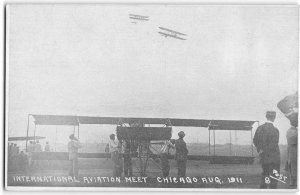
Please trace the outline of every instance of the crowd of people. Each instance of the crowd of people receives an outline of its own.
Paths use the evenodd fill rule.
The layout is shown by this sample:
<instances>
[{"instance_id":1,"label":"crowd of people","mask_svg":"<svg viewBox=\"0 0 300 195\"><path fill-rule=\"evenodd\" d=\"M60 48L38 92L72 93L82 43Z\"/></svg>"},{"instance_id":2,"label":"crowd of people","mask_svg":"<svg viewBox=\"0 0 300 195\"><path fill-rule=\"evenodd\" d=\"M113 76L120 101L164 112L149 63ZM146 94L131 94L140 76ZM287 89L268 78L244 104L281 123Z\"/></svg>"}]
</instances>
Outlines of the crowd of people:
<instances>
[{"instance_id":1,"label":"crowd of people","mask_svg":"<svg viewBox=\"0 0 300 195\"><path fill-rule=\"evenodd\" d=\"M19 171L24 172L30 168L34 168L39 165L38 161L33 160L33 153L36 152L50 152L50 147L49 142L46 142L46 144L43 151L42 146L38 140L35 141L30 141L28 147L27 146L27 151L25 150L21 150L19 146L15 143L9 143L8 146L8 171L11 172L17 172Z\"/></svg>"},{"instance_id":2,"label":"crowd of people","mask_svg":"<svg viewBox=\"0 0 300 195\"><path fill-rule=\"evenodd\" d=\"M24 151L20 151L20 147L15 143L9 143L8 146L8 171L25 171L26 165L28 164L28 160L26 155L25 155Z\"/></svg>"}]
</instances>

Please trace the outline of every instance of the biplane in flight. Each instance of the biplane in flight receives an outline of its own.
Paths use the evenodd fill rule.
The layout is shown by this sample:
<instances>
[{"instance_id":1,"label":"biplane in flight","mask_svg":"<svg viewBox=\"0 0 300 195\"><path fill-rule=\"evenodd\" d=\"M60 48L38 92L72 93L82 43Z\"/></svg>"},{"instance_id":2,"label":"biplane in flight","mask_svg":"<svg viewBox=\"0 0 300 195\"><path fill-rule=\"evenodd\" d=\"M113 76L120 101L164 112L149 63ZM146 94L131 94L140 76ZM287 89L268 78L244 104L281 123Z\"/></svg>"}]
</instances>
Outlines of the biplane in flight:
<instances>
[{"instance_id":1,"label":"biplane in flight","mask_svg":"<svg viewBox=\"0 0 300 195\"><path fill-rule=\"evenodd\" d=\"M187 39L180 37L182 36L186 36L188 35L172 30L162 27L160 27L158 28L164 32L157 32L160 34L165 37L170 37L182 40L186 40Z\"/></svg>"},{"instance_id":2,"label":"biplane in flight","mask_svg":"<svg viewBox=\"0 0 300 195\"><path fill-rule=\"evenodd\" d=\"M135 21L148 21L149 20L149 16L138 15L134 14L129 14L129 18L134 21L132 22L135 23L137 22Z\"/></svg>"},{"instance_id":3,"label":"biplane in flight","mask_svg":"<svg viewBox=\"0 0 300 195\"><path fill-rule=\"evenodd\" d=\"M57 131L58 126L73 126L73 133L77 133L78 139L80 136L80 126L85 125L111 125L116 126L116 134L119 141L130 141L135 147L132 153L132 157L138 159L139 163L138 172L142 175L146 174L149 162L156 163L157 168L160 165L155 162L155 158L159 158L159 153L156 153L154 145L170 140L172 136L172 127L201 127L202 133L198 133L201 135L205 132L203 128L208 128L207 132L209 139L208 155L188 155L188 160L201 160L208 161L213 164L252 164L254 159L253 153L252 138L252 130L253 126L257 121L225 120L195 119L162 118L142 118L120 117L107 117L85 116L57 115L44 115L28 114L28 123L26 134L26 151L27 149L27 140L29 140L29 134L36 136L37 126L42 125L53 125L57 127L56 130ZM252 156L235 156L231 155L227 156L220 156L215 154L215 131L227 131L244 131L251 132L251 138L250 136ZM35 152L32 159L39 160L68 160L68 152ZM103 153L79 153L79 158L109 158L111 154ZM34 124L33 132L30 133L30 128L32 121ZM213 144L211 144L211 130L213 133ZM230 155L231 153L231 133L230 135ZM174 159L174 155L169 155L169 159ZM211 150L211 145L214 148Z\"/></svg>"}]
</instances>

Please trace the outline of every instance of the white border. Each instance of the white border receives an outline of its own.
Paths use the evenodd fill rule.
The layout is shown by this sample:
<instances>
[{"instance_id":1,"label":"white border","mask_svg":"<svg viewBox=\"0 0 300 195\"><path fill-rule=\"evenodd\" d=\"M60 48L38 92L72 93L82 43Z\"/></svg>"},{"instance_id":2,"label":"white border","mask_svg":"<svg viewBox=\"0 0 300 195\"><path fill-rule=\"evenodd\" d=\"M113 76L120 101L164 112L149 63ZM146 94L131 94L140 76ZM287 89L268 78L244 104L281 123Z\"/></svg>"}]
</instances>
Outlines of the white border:
<instances>
[{"instance_id":1,"label":"white border","mask_svg":"<svg viewBox=\"0 0 300 195\"><path fill-rule=\"evenodd\" d=\"M119 191L130 192L139 191L137 192L146 191L170 191L174 192L175 191L179 191L184 192L182 191L199 192L212 192L216 191L221 192L237 192L235 191L244 192L297 192L300 190L296 189L250 189L244 188L246 189L225 188L133 188L127 187L129 188L119 187L70 187L29 187L31 186L25 187L16 187L10 186L5 188L8 190L17 191L56 191L60 192L65 191L79 191L83 192L90 191L110 191L114 192Z\"/></svg>"},{"instance_id":2,"label":"white border","mask_svg":"<svg viewBox=\"0 0 300 195\"><path fill-rule=\"evenodd\" d=\"M4 167L5 173L2 175L4 175L5 185L6 189L8 187L7 184L7 162L8 156L6 150L7 152L8 134L8 119L9 113L8 115L9 101L9 95L8 97L9 92L9 88L8 84L9 78L9 43L8 45L9 39L9 28L10 30L9 21L9 5L8 5L4 8L5 10L5 16L4 16L6 21L4 21L5 23L5 30L4 28L5 34L5 77L5 106L4 104L5 110L5 140L4 144L5 168Z\"/></svg>"},{"instance_id":3,"label":"white border","mask_svg":"<svg viewBox=\"0 0 300 195\"><path fill-rule=\"evenodd\" d=\"M6 67L6 72L2 74L6 76L5 87L6 87L5 96L5 112L3 112L5 115L5 135L4 152L7 148L6 144L8 137L8 107L9 103L8 94L9 66L9 46L8 42L9 38L9 4L67 4L86 4L119 5L126 5L130 6L137 5L142 5L153 6L157 5L180 6L267 6L276 7L280 6L295 7L299 7L299 0L284 0L286 1L274 0L269 1L263 0L259 1L259 0L232 1L228 0L219 1L215 0L205 1L198 0L194 1L174 0L163 1L155 0L150 1L134 0L109 1L93 0L88 1L80 0L73 0L55 1L47 0L39 2L40 1L26 1L11 0L4 2L2 0L3 10L6 9L6 21L4 21L6 25L6 30L4 28L6 45L5 46L5 55L6 57L4 62ZM55 192L72 191L88 192L92 191L115 192L143 192L147 191L160 192L172 192L176 191L181 192L197 192L201 191L206 192L273 192L297 192L299 189L257 189L213 188L130 188L98 187L20 187L7 186L7 161L4 160L5 167L4 171L5 189L12 191L51 191ZM5 159L7 159L7 154L5 151ZM299 70L298 79L298 84L300 72ZM300 51L298 46L299 54L300 56Z\"/></svg>"}]
</instances>

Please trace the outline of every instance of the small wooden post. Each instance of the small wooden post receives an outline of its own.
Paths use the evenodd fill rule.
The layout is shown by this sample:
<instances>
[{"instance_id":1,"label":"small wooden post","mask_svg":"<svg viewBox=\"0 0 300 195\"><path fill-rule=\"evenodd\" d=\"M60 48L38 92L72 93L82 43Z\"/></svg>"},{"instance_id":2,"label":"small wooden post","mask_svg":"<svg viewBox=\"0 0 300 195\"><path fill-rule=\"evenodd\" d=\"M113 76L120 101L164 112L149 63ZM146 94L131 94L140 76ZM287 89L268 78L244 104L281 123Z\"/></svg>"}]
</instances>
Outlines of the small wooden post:
<instances>
[{"instance_id":1,"label":"small wooden post","mask_svg":"<svg viewBox=\"0 0 300 195\"><path fill-rule=\"evenodd\" d=\"M28 118L27 127L26 140L26 153L27 151L28 137L29 131L29 120L30 114L28 114Z\"/></svg>"}]
</instances>

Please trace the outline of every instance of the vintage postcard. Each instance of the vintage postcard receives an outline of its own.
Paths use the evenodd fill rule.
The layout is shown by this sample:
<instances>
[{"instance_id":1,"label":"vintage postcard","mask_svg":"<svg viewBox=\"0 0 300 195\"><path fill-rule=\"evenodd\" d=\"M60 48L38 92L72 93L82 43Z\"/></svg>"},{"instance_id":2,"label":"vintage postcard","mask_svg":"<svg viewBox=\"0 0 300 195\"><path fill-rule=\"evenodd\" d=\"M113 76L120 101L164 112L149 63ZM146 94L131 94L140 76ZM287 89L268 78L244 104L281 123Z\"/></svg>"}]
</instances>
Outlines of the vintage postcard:
<instances>
[{"instance_id":1,"label":"vintage postcard","mask_svg":"<svg viewBox=\"0 0 300 195\"><path fill-rule=\"evenodd\" d=\"M269 5L254 6L164 5L51 4L7 4L6 9L6 96L5 185L8 190L134 190L256 190L297 191L298 72L299 58L299 6Z\"/></svg>"}]
</instances>

